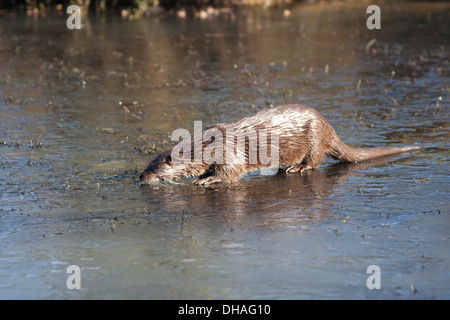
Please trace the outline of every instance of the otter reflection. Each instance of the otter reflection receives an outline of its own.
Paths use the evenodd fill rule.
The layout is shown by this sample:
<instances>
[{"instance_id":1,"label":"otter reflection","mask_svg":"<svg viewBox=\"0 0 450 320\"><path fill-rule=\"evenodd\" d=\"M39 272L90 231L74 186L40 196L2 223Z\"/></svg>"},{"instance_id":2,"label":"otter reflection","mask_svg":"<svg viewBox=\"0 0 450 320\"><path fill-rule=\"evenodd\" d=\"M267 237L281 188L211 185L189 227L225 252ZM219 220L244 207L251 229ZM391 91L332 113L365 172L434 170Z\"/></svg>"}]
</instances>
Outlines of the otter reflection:
<instances>
[{"instance_id":1,"label":"otter reflection","mask_svg":"<svg viewBox=\"0 0 450 320\"><path fill-rule=\"evenodd\" d=\"M301 173L294 173L289 175L279 174L271 176L248 176L235 183L207 188L196 188L187 181L178 184L160 185L142 188L142 192L148 196L148 205L146 210L150 214L175 214L192 216L196 219L202 217L213 218L217 221L223 221L236 226L265 226L273 228L286 228L293 227L327 218L333 205L336 193L349 176L361 175L358 171L403 159L397 155L382 157L358 163L338 163L323 167L317 170L312 170Z\"/></svg>"}]
</instances>

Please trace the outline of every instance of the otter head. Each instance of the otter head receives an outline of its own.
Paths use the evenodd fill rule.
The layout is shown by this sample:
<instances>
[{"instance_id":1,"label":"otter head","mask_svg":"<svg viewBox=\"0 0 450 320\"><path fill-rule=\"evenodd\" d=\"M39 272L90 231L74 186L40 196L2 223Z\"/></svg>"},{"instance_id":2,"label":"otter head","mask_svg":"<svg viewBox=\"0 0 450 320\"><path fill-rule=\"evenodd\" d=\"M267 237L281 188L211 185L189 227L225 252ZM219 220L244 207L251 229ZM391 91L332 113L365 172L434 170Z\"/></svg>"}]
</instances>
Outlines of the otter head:
<instances>
[{"instance_id":1,"label":"otter head","mask_svg":"<svg viewBox=\"0 0 450 320\"><path fill-rule=\"evenodd\" d=\"M141 184L150 184L156 182L169 180L173 180L175 172L174 168L174 164L172 160L171 153L171 149L163 152L158 155L151 161L147 167L142 173L140 177Z\"/></svg>"},{"instance_id":2,"label":"otter head","mask_svg":"<svg viewBox=\"0 0 450 320\"><path fill-rule=\"evenodd\" d=\"M161 153L154 158L140 176L140 180L142 185L155 183L165 181L179 180L185 177L195 176L203 174L209 167L201 163L196 165L192 164L184 163L177 158L172 159L172 148Z\"/></svg>"}]
</instances>

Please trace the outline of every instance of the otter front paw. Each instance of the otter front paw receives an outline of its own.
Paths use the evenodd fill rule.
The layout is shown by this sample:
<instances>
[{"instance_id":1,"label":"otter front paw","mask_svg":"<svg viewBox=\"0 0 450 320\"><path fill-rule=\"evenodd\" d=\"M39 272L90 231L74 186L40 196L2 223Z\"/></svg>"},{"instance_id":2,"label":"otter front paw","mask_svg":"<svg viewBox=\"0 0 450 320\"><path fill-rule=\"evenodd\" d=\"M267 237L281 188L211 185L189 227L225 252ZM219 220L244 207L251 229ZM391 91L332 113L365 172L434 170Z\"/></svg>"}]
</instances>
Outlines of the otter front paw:
<instances>
[{"instance_id":1,"label":"otter front paw","mask_svg":"<svg viewBox=\"0 0 450 320\"><path fill-rule=\"evenodd\" d=\"M206 187L214 183L218 183L222 182L222 180L214 176L210 176L205 178L199 179L197 179L193 181L193 184L199 186L201 185Z\"/></svg>"}]
</instances>

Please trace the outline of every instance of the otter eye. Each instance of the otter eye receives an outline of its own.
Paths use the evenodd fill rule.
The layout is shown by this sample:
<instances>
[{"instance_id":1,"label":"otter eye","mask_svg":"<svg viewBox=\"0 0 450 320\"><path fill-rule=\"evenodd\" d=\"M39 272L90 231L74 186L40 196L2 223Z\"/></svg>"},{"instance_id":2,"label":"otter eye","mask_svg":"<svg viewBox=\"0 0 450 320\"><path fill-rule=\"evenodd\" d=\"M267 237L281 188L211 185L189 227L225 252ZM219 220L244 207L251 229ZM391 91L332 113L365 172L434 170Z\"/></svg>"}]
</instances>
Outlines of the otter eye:
<instances>
[{"instance_id":1,"label":"otter eye","mask_svg":"<svg viewBox=\"0 0 450 320\"><path fill-rule=\"evenodd\" d=\"M172 160L171 155L167 155L169 156L166 156L166 162L171 165L173 164Z\"/></svg>"}]
</instances>

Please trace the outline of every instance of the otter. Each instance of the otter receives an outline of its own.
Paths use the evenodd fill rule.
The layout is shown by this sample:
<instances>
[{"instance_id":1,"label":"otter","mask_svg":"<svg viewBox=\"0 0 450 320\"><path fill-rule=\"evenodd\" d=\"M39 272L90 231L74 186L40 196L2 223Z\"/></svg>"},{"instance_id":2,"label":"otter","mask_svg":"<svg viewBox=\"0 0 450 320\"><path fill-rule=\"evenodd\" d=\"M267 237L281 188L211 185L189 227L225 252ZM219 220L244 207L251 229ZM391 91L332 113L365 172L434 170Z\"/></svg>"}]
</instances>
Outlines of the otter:
<instances>
[{"instance_id":1,"label":"otter","mask_svg":"<svg viewBox=\"0 0 450 320\"><path fill-rule=\"evenodd\" d=\"M271 155L277 155L276 164L280 171L288 174L317 168L326 155L342 162L357 162L372 159L378 157L421 149L417 146L363 148L353 148L343 142L321 114L317 110L302 105L292 104L269 108L237 121L229 123L221 123L205 128L199 136L192 139L184 140L172 149L165 150L154 158L140 176L140 180L143 185L161 181L168 181L177 180L187 177L199 177L192 182L196 185L207 186L214 183L227 183L239 180L242 175L258 169L269 168L274 164L252 156L250 138L241 144L233 144L232 152L225 153L221 147L225 142L214 137L210 139L201 139L212 130L224 137L236 142L236 137L244 136L253 129L270 133L272 145L276 147L271 149ZM212 158L203 157L195 158L196 152L207 151L208 147ZM262 139L254 150L260 153ZM238 155L242 156L243 161L235 161ZM222 156L223 161L215 161L218 156ZM216 148L211 153L211 147L214 142ZM186 151L184 161L179 160ZM194 143L198 137L202 143ZM176 147L179 152L174 152ZM232 137L229 132L233 133Z\"/></svg>"}]
</instances>

